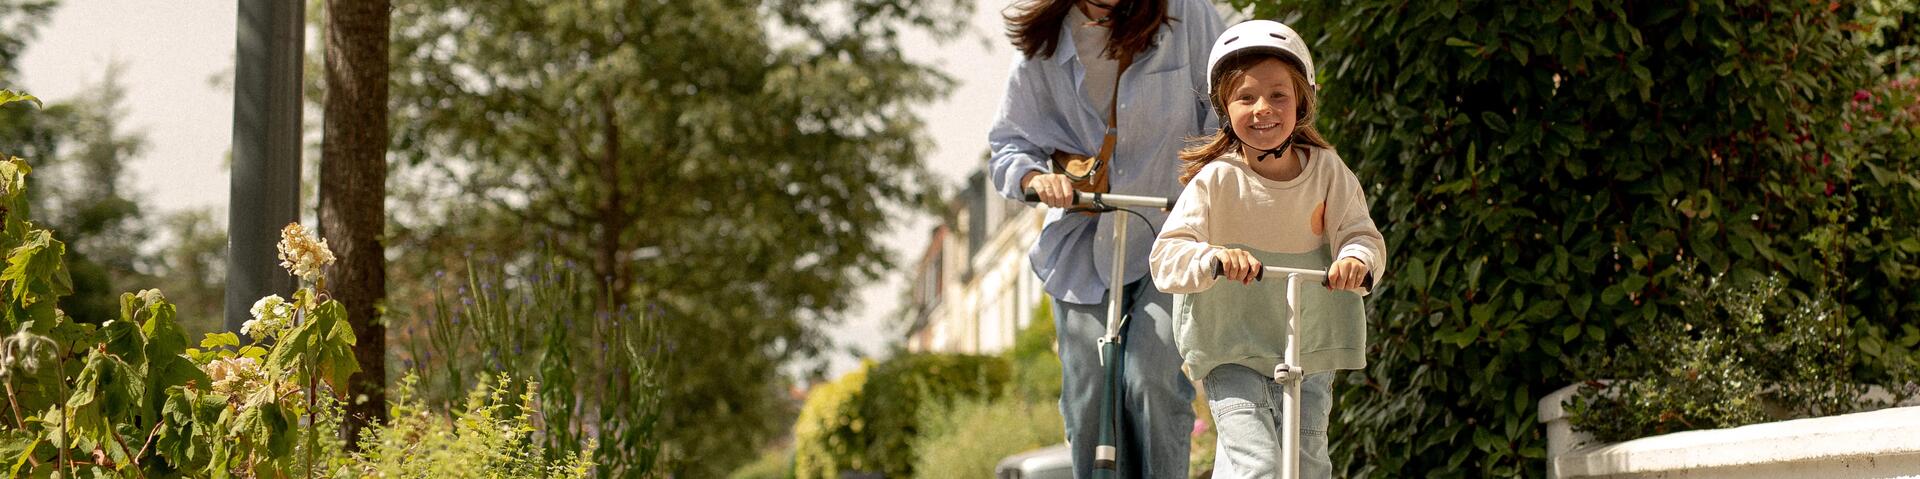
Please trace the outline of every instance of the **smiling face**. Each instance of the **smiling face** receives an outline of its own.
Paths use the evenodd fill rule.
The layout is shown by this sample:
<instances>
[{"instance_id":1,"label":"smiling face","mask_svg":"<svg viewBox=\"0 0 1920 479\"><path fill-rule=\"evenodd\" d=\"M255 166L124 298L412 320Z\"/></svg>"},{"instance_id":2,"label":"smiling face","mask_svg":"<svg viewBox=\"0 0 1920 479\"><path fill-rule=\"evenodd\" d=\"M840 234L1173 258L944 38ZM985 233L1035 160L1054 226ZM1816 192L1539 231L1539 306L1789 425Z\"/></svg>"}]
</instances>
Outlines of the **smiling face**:
<instances>
[{"instance_id":1,"label":"smiling face","mask_svg":"<svg viewBox=\"0 0 1920 479\"><path fill-rule=\"evenodd\" d=\"M1228 74L1222 83L1231 87L1223 90L1226 109L1233 132L1239 140L1248 146L1261 149L1278 148L1294 131L1300 116L1303 77L1292 65L1270 56L1259 60L1237 74Z\"/></svg>"}]
</instances>

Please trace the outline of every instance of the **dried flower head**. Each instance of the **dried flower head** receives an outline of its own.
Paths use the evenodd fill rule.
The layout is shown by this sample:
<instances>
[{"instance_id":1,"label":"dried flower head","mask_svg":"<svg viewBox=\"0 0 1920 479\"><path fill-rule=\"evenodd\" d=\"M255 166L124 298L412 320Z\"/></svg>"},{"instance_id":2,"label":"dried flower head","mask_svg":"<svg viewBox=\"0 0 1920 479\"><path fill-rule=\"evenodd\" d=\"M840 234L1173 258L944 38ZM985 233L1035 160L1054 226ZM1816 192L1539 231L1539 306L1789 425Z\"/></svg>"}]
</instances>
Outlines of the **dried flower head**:
<instances>
[{"instance_id":1,"label":"dried flower head","mask_svg":"<svg viewBox=\"0 0 1920 479\"><path fill-rule=\"evenodd\" d=\"M23 329L17 333L0 340L0 378L4 378L16 371L31 375L55 355L58 347L54 341L47 337L31 333Z\"/></svg>"},{"instance_id":2,"label":"dried flower head","mask_svg":"<svg viewBox=\"0 0 1920 479\"><path fill-rule=\"evenodd\" d=\"M212 391L235 397L247 397L264 385L266 376L255 359L248 357L237 357L213 361L204 367L212 382Z\"/></svg>"},{"instance_id":3,"label":"dried flower head","mask_svg":"<svg viewBox=\"0 0 1920 479\"><path fill-rule=\"evenodd\" d=\"M282 230L282 239L277 245L281 266L304 281L313 282L318 280L324 267L334 262L335 258L324 239L319 239L297 223L291 223Z\"/></svg>"}]
</instances>

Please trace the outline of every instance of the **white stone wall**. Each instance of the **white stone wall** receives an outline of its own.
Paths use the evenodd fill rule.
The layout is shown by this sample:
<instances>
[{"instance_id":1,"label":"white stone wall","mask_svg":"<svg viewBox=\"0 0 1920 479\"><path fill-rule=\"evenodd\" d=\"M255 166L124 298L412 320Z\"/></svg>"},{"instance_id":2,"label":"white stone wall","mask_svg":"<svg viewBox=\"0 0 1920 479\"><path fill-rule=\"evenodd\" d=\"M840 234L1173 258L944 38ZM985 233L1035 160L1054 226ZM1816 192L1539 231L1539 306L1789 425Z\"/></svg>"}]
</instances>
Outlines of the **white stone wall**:
<instances>
[{"instance_id":1,"label":"white stone wall","mask_svg":"<svg viewBox=\"0 0 1920 479\"><path fill-rule=\"evenodd\" d=\"M1539 418L1548 430L1548 476L1555 478L1714 478L1743 479L1776 478L1920 478L1920 406L1899 407L1861 413L1759 424L1735 428L1682 432L1610 444L1596 444L1589 435L1572 430L1563 404L1575 394L1578 386L1570 386L1541 399Z\"/></svg>"}]
</instances>

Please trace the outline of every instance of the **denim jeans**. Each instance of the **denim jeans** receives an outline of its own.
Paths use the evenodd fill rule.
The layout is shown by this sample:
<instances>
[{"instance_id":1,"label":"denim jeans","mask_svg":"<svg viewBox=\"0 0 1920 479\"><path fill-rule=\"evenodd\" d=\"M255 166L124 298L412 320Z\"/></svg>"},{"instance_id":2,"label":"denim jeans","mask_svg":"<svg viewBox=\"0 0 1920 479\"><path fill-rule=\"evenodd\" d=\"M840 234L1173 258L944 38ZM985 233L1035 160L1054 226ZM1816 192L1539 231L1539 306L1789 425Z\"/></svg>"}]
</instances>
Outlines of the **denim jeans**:
<instances>
[{"instance_id":1,"label":"denim jeans","mask_svg":"<svg viewBox=\"0 0 1920 479\"><path fill-rule=\"evenodd\" d=\"M1123 336L1124 356L1124 411L1120 421L1119 478L1184 478L1188 476L1190 438L1195 418L1191 402L1195 394L1191 383L1181 369L1182 360L1173 342L1171 296L1156 289L1149 280L1140 280L1127 286L1129 321ZM1094 450L1098 443L1104 375L1098 339L1105 334L1107 304L1083 305L1053 301L1057 334L1057 345L1063 368L1063 388L1060 404L1071 449L1075 478L1092 478Z\"/></svg>"},{"instance_id":2,"label":"denim jeans","mask_svg":"<svg viewBox=\"0 0 1920 479\"><path fill-rule=\"evenodd\" d=\"M1217 433L1214 477L1223 479L1244 478L1278 478L1282 455L1284 385L1274 382L1270 372L1260 372L1241 365L1230 364L1216 367L1203 380ZM1332 372L1311 373L1303 380L1301 388L1300 478L1331 478L1332 468L1329 456L1327 430L1332 403L1331 390Z\"/></svg>"}]
</instances>

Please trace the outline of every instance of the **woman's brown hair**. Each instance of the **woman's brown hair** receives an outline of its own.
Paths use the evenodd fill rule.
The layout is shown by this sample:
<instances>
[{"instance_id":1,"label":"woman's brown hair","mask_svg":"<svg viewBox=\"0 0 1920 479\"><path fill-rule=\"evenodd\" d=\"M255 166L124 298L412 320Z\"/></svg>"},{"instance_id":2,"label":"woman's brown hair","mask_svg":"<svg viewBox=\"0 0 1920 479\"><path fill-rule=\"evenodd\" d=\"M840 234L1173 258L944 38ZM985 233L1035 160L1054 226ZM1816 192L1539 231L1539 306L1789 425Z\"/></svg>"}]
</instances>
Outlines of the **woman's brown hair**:
<instances>
[{"instance_id":1,"label":"woman's brown hair","mask_svg":"<svg viewBox=\"0 0 1920 479\"><path fill-rule=\"evenodd\" d=\"M1029 0L1012 6L1004 16L1007 22L1007 32L1013 44L1027 58L1052 57L1056 52L1061 28L1069 12L1080 0ZM1119 59L1124 55L1137 55L1153 46L1153 40L1159 26L1179 20L1167 15L1167 0L1114 0L1115 6L1111 11L1110 38L1102 53L1107 58Z\"/></svg>"},{"instance_id":2,"label":"woman's brown hair","mask_svg":"<svg viewBox=\"0 0 1920 479\"><path fill-rule=\"evenodd\" d=\"M1220 117L1220 128L1211 135L1189 139L1200 144L1182 150L1179 154L1181 173L1179 180L1184 186L1209 163L1220 156L1237 151L1241 143L1233 131L1225 112L1226 97L1256 63L1268 59L1280 59L1292 81L1295 98L1303 99L1298 112L1299 117L1292 137L1292 146L1308 145L1329 149L1333 147L1312 125L1312 121L1317 117L1318 101L1301 67L1296 63L1268 54L1252 54L1228 58L1219 69L1219 78L1215 81L1211 101Z\"/></svg>"}]
</instances>

